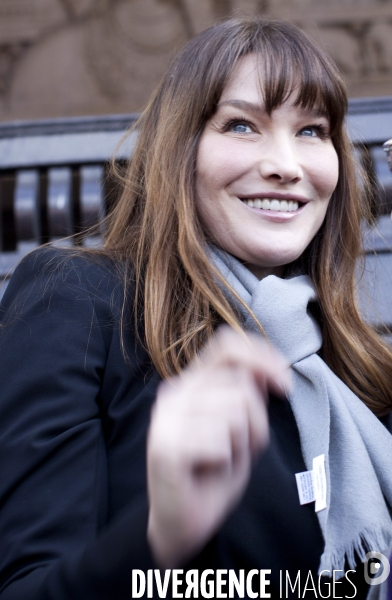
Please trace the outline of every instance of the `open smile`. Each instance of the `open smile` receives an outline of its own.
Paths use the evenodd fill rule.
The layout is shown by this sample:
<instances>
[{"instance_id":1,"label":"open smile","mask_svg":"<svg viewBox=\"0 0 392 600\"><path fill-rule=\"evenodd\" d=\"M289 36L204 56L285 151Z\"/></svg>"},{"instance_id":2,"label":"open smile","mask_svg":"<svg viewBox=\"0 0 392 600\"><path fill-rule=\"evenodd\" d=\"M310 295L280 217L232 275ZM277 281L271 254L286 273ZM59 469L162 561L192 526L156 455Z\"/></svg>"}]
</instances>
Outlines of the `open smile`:
<instances>
[{"instance_id":1,"label":"open smile","mask_svg":"<svg viewBox=\"0 0 392 600\"><path fill-rule=\"evenodd\" d=\"M251 208L255 208L260 210L284 213L295 213L298 211L310 201L307 197L294 194L278 192L265 192L246 195L239 197L242 202Z\"/></svg>"},{"instance_id":2,"label":"open smile","mask_svg":"<svg viewBox=\"0 0 392 600\"><path fill-rule=\"evenodd\" d=\"M256 212L263 215L268 221L285 222L294 218L298 215L310 200L306 197L292 194L284 194L277 192L264 192L266 193L254 194L244 197L238 197L241 202Z\"/></svg>"},{"instance_id":3,"label":"open smile","mask_svg":"<svg viewBox=\"0 0 392 600\"><path fill-rule=\"evenodd\" d=\"M240 200L249 206L249 207L254 208L265 210L275 211L280 212L294 212L298 210L303 204L296 200L281 200L274 198L270 199L266 198L256 198L254 199L242 199Z\"/></svg>"}]
</instances>

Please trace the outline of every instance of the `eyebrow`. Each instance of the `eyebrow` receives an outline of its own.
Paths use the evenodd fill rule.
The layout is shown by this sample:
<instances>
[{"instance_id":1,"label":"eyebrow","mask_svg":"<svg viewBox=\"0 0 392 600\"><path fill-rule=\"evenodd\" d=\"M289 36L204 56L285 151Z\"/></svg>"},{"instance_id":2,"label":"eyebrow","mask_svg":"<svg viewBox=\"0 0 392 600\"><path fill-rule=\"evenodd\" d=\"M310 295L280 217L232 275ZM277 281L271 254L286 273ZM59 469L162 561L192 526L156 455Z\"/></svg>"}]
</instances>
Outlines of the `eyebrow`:
<instances>
[{"instance_id":1,"label":"eyebrow","mask_svg":"<svg viewBox=\"0 0 392 600\"><path fill-rule=\"evenodd\" d=\"M231 100L223 101L218 104L217 108L225 106L231 106L249 112L256 113L265 112L265 107L261 104L253 103L248 101L237 99L233 99ZM305 108L304 111L311 117L323 117L328 118L326 113L324 110L317 108Z\"/></svg>"}]
</instances>

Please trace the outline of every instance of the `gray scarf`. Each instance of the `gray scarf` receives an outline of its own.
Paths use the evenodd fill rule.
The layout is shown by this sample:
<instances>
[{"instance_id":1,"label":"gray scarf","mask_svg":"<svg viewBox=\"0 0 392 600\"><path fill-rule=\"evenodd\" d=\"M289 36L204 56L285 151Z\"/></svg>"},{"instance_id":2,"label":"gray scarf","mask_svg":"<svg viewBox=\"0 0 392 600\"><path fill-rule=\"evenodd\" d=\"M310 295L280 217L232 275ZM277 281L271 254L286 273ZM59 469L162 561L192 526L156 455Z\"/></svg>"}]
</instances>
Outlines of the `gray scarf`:
<instances>
[{"instance_id":1,"label":"gray scarf","mask_svg":"<svg viewBox=\"0 0 392 600\"><path fill-rule=\"evenodd\" d=\"M214 263L231 286L251 309L263 327L269 340L286 358L292 366L294 388L288 397L298 427L304 461L308 470L312 470L312 459L324 453L327 484L327 508L317 513L325 543L324 551L321 557L319 571L345 570L345 558L352 569L356 564L355 554L363 561L367 552L372 550L384 552L392 540L392 523L387 503L392 507L392 436L378 419L348 387L335 375L317 354L322 344L321 332L317 323L308 311L309 303L316 300L315 290L309 277L303 274L286 280L271 275L260 281L234 257L214 247L210 251ZM231 297L243 316L245 329L259 333L257 325L240 303Z\"/></svg>"}]
</instances>

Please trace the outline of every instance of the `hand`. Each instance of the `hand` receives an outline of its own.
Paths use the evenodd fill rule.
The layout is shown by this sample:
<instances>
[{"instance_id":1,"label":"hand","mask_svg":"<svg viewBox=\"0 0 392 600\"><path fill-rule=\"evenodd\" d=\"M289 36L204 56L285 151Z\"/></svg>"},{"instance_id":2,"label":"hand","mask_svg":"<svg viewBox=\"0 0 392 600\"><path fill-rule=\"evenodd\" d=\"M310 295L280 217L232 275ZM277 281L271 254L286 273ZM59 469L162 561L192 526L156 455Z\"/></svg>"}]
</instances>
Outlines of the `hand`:
<instances>
[{"instance_id":1,"label":"hand","mask_svg":"<svg viewBox=\"0 0 392 600\"><path fill-rule=\"evenodd\" d=\"M214 533L241 497L249 478L253 458L267 445L269 437L266 404L269 389L280 395L285 395L290 384L289 366L268 343L255 336L244 338L224 325L208 344L202 354L178 376L161 384L153 411L148 438L147 457L148 483L150 506L148 537L155 558L160 566L170 568L188 559L200 549Z\"/></svg>"}]
</instances>

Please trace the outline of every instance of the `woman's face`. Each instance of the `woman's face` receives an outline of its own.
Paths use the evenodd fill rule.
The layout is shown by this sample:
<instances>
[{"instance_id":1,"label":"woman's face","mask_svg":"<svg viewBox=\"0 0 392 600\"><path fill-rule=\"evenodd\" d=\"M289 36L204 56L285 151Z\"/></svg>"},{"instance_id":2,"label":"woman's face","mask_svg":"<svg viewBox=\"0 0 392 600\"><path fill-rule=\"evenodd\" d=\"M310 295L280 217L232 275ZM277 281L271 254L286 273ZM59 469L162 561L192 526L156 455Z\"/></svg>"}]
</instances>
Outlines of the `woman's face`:
<instances>
[{"instance_id":1,"label":"woman's face","mask_svg":"<svg viewBox=\"0 0 392 600\"><path fill-rule=\"evenodd\" d=\"M261 278L270 273L281 274L283 267L299 257L318 231L324 219L329 201L338 181L338 158L330 137L328 117L316 111L294 107L295 95L269 115L264 110L254 54L240 60L223 93L216 112L206 125L201 137L197 158L197 208L200 219L216 244L245 263L254 274Z\"/></svg>"}]
</instances>

